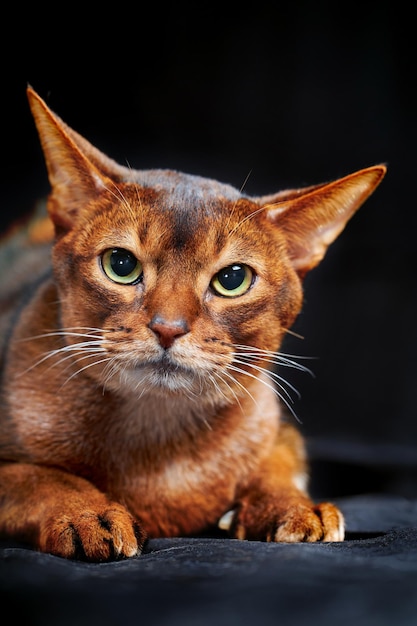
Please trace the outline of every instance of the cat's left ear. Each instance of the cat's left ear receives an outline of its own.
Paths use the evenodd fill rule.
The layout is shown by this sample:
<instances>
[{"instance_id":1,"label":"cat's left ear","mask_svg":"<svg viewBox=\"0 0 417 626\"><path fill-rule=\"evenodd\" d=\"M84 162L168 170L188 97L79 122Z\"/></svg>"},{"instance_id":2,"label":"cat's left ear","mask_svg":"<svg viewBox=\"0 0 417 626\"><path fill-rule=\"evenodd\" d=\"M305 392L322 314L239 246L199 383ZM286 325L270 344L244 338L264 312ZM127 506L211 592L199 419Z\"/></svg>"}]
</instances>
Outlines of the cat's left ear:
<instances>
[{"instance_id":1,"label":"cat's left ear","mask_svg":"<svg viewBox=\"0 0 417 626\"><path fill-rule=\"evenodd\" d=\"M303 189L284 192L258 199L259 203L264 206L268 218L285 233L290 257L294 268L301 277L318 264L324 256L329 245L334 241L344 228L349 219L373 192L386 174L386 166L381 164L358 171L333 182Z\"/></svg>"}]
</instances>

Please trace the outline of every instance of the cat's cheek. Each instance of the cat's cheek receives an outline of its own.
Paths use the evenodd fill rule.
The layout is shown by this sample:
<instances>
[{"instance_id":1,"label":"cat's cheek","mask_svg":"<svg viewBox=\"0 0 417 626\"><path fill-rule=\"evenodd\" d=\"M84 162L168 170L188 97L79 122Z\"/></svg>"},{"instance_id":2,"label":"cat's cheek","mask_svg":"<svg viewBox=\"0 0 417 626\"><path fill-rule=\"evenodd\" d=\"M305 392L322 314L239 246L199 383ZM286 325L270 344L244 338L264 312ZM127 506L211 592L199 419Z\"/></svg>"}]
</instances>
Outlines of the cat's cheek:
<instances>
[{"instance_id":1,"label":"cat's cheek","mask_svg":"<svg viewBox=\"0 0 417 626\"><path fill-rule=\"evenodd\" d=\"M103 284L92 281L88 279L82 279L82 284L78 287L80 296L77 300L77 305L73 310L74 317L78 317L81 315L84 320L87 318L93 326L101 328L113 328L132 327L132 324L126 322L130 314L137 323L137 316L142 307L143 301L143 288L135 286L120 286Z\"/></svg>"},{"instance_id":2,"label":"cat's cheek","mask_svg":"<svg viewBox=\"0 0 417 626\"><path fill-rule=\"evenodd\" d=\"M260 343L264 343L262 339L266 332L269 336L271 332L275 335L280 325L274 314L273 310L267 296L249 299L250 298L242 298L231 303L226 300L226 305L222 309L215 312L214 317L217 326L227 336L229 343L251 345L260 347Z\"/></svg>"},{"instance_id":3,"label":"cat's cheek","mask_svg":"<svg viewBox=\"0 0 417 626\"><path fill-rule=\"evenodd\" d=\"M289 275L282 284L275 299L275 311L278 316L282 328L287 329L291 327L302 307L303 297L302 285L294 271L293 275Z\"/></svg>"}]
</instances>

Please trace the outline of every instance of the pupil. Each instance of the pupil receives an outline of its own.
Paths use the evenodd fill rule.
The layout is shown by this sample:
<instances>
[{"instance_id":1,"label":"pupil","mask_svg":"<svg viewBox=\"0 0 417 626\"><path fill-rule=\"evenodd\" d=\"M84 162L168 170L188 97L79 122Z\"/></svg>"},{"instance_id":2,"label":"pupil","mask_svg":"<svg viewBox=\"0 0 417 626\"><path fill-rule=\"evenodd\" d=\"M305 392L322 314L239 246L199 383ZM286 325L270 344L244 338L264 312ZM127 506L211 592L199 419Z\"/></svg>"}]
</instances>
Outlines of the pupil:
<instances>
[{"instance_id":1,"label":"pupil","mask_svg":"<svg viewBox=\"0 0 417 626\"><path fill-rule=\"evenodd\" d=\"M110 261L112 269L116 275L121 276L121 277L130 275L135 269L137 264L137 261L133 254L126 251L114 250L111 256Z\"/></svg>"},{"instance_id":2,"label":"pupil","mask_svg":"<svg viewBox=\"0 0 417 626\"><path fill-rule=\"evenodd\" d=\"M245 271L243 267L239 265L233 265L222 270L218 277L220 284L226 289L230 291L236 289L243 283L245 276Z\"/></svg>"}]
</instances>

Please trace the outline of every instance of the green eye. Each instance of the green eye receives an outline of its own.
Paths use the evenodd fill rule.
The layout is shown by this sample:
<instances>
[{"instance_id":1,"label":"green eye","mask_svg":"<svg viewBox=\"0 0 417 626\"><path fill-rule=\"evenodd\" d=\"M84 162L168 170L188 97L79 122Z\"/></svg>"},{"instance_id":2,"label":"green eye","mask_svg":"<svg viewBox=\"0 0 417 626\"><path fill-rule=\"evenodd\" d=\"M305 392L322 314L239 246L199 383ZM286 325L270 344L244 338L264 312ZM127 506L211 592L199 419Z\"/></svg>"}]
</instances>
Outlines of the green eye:
<instances>
[{"instance_id":1,"label":"green eye","mask_svg":"<svg viewBox=\"0 0 417 626\"><path fill-rule=\"evenodd\" d=\"M239 264L233 264L222 269L214 276L211 282L212 289L220 295L227 297L235 297L240 296L247 292L251 286L253 281L253 272L248 266Z\"/></svg>"},{"instance_id":2,"label":"green eye","mask_svg":"<svg viewBox=\"0 0 417 626\"><path fill-rule=\"evenodd\" d=\"M114 248L104 252L101 258L102 267L106 275L114 282L122 284L132 284L138 282L142 275L142 265L132 253L124 249Z\"/></svg>"}]
</instances>

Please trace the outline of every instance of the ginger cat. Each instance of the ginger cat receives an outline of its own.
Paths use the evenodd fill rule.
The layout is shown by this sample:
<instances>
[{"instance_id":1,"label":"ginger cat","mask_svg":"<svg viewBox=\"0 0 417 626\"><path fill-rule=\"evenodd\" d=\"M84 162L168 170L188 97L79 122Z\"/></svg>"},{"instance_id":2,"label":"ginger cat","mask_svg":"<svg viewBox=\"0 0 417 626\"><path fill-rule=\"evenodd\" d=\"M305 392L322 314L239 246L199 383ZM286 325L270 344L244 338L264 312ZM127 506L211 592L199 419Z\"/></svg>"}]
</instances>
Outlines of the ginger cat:
<instances>
[{"instance_id":1,"label":"ginger cat","mask_svg":"<svg viewBox=\"0 0 417 626\"><path fill-rule=\"evenodd\" d=\"M320 260L354 213L380 183L386 171L385 165L369 167L331 183L254 198L213 180L166 170L135 171L116 164L58 118L29 86L27 93L45 156L51 189L47 204L48 215L7 236L0 250L2 366L0 437L0 535L29 543L36 549L69 558L102 561L139 555L146 537L197 535L219 525L234 538L280 542L344 540L343 514L331 503L314 504L306 492L307 469L302 437L280 415L286 389L275 368L277 364L299 366L277 350L300 310L302 302L302 279Z\"/></svg>"}]
</instances>

